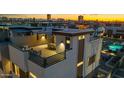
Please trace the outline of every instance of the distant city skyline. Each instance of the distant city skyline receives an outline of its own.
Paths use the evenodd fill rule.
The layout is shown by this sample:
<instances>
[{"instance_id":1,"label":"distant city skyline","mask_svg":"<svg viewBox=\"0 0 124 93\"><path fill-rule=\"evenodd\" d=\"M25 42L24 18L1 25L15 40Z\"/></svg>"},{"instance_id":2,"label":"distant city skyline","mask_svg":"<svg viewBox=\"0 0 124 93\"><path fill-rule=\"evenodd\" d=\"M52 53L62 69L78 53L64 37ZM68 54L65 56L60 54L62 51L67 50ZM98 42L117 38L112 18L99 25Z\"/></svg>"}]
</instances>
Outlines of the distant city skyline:
<instances>
[{"instance_id":1,"label":"distant city skyline","mask_svg":"<svg viewBox=\"0 0 124 93\"><path fill-rule=\"evenodd\" d=\"M123 21L124 23L124 14L50 14L52 15L52 19L62 18L66 20L70 20L68 19L73 20L78 20L78 16L80 15L84 16L84 20L92 20L107 21ZM35 18L33 17L38 18L46 19L47 18L46 14L0 14L0 16L5 16L11 18Z\"/></svg>"}]
</instances>

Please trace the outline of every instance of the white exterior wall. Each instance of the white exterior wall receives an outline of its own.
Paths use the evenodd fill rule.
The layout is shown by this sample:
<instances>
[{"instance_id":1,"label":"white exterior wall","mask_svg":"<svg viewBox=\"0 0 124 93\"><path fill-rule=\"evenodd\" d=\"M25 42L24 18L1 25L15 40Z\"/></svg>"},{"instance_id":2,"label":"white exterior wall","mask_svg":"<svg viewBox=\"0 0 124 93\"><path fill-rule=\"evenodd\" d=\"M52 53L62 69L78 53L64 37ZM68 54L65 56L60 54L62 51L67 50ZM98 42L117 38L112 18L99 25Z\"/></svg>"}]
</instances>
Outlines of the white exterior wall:
<instances>
[{"instance_id":1,"label":"white exterior wall","mask_svg":"<svg viewBox=\"0 0 124 93\"><path fill-rule=\"evenodd\" d=\"M39 40L37 40L37 35L35 34L36 35L25 36L21 36L11 37L11 40L12 42L17 44L18 45L22 46L23 45L27 45L31 46L39 44L45 44L49 42L45 39L46 40L42 40L40 39L41 35L39 35Z\"/></svg>"},{"instance_id":2,"label":"white exterior wall","mask_svg":"<svg viewBox=\"0 0 124 93\"><path fill-rule=\"evenodd\" d=\"M97 50L96 61L96 66L98 66L100 61L101 52L102 46L102 38L101 38L97 41L99 41L98 45L99 43L98 47L99 46Z\"/></svg>"},{"instance_id":3,"label":"white exterior wall","mask_svg":"<svg viewBox=\"0 0 124 93\"><path fill-rule=\"evenodd\" d=\"M57 52L62 52L60 50L62 49L59 49L59 45L61 42L61 40L64 44L64 46L66 42L65 39L67 37L60 35L56 35L56 40L55 38L56 42L55 40L57 48ZM73 42L73 37L70 37L70 43L71 41L70 45L71 49L73 47L73 43L77 42L78 41Z\"/></svg>"},{"instance_id":4,"label":"white exterior wall","mask_svg":"<svg viewBox=\"0 0 124 93\"><path fill-rule=\"evenodd\" d=\"M102 39L98 39L91 41L89 41L89 35L86 35L85 38L85 43L84 58L84 64L83 68L84 66L83 71L83 76L85 77L96 68L99 64L100 54L102 46ZM96 55L95 62L89 66L88 67L89 62L89 58L94 55L95 55Z\"/></svg>"},{"instance_id":5,"label":"white exterior wall","mask_svg":"<svg viewBox=\"0 0 124 93\"><path fill-rule=\"evenodd\" d=\"M18 68L20 68L25 72L27 72L28 68L27 70L27 65L28 53L27 52L23 52L15 48L10 45L9 46L10 60L15 64L18 66L20 67Z\"/></svg>"},{"instance_id":6,"label":"white exterior wall","mask_svg":"<svg viewBox=\"0 0 124 93\"><path fill-rule=\"evenodd\" d=\"M60 44L62 41L65 46L65 36L57 35L56 36L56 52L59 53L64 51L65 49L65 47L64 46L60 47Z\"/></svg>"},{"instance_id":7,"label":"white exterior wall","mask_svg":"<svg viewBox=\"0 0 124 93\"><path fill-rule=\"evenodd\" d=\"M78 42L77 43L78 39L77 37L73 37L72 40L71 44L72 42L72 50L71 50L67 52L66 53L66 59L60 62L45 69L45 77L50 78L76 78L77 76L77 66L76 68L77 62L77 56Z\"/></svg>"},{"instance_id":8,"label":"white exterior wall","mask_svg":"<svg viewBox=\"0 0 124 93\"><path fill-rule=\"evenodd\" d=\"M84 60L83 67L83 76L84 78L87 74L86 69L87 71L88 61L88 56L90 52L91 51L89 47L90 47L88 43L89 41L89 35L85 35L84 48L84 55L83 62Z\"/></svg>"},{"instance_id":9,"label":"white exterior wall","mask_svg":"<svg viewBox=\"0 0 124 93\"><path fill-rule=\"evenodd\" d=\"M36 77L40 78L44 77L45 69L38 65L34 63L29 60L28 61L28 71L31 72L36 75Z\"/></svg>"}]
</instances>

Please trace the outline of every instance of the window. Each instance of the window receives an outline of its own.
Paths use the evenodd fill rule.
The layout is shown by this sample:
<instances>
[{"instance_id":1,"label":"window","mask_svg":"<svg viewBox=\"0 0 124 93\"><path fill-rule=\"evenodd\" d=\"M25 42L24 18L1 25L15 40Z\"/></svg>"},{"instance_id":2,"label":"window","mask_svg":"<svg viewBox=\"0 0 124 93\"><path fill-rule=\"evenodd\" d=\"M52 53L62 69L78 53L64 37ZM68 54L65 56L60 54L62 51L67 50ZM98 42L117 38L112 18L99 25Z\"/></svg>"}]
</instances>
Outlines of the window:
<instances>
[{"instance_id":1,"label":"window","mask_svg":"<svg viewBox=\"0 0 124 93\"><path fill-rule=\"evenodd\" d=\"M95 61L95 59L96 55L93 55L93 56L89 58L89 62L88 66L94 63Z\"/></svg>"}]
</instances>

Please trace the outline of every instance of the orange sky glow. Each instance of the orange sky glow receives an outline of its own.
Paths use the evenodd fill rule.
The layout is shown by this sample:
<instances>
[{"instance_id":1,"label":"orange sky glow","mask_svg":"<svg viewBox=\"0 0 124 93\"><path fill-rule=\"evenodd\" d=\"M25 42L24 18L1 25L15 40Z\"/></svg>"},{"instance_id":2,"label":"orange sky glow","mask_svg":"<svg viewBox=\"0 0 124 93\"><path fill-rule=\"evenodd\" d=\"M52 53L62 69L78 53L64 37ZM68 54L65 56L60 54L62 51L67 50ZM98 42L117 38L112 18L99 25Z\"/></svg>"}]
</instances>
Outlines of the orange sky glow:
<instances>
[{"instance_id":1,"label":"orange sky glow","mask_svg":"<svg viewBox=\"0 0 124 93\"><path fill-rule=\"evenodd\" d=\"M54 19L59 18L63 18L67 20L69 19L72 20L77 20L79 15L83 15L84 16L84 20L91 20L106 21L119 21L124 22L124 14L52 14L52 18L56 18ZM33 17L37 18L41 18L46 19L46 14L7 14L9 15L6 14L4 15L0 15L1 16L6 16L11 17L15 18L13 17L20 18L33 18Z\"/></svg>"}]
</instances>

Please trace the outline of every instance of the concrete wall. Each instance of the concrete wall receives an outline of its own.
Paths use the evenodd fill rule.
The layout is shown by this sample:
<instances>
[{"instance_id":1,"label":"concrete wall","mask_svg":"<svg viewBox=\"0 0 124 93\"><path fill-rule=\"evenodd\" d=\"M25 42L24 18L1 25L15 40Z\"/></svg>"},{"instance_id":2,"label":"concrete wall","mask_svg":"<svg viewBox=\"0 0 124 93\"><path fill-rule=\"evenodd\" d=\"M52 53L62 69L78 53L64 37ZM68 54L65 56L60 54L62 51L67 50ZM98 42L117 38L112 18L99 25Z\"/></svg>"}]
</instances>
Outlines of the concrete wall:
<instances>
[{"instance_id":1,"label":"concrete wall","mask_svg":"<svg viewBox=\"0 0 124 93\"><path fill-rule=\"evenodd\" d=\"M72 42L73 45L72 46L73 49L67 52L66 53L66 59L60 62L45 69L45 77L50 78L76 78L77 76L77 66L76 68L77 60L77 55L78 41L77 43L78 38L77 37L73 37L72 40L73 44Z\"/></svg>"},{"instance_id":2,"label":"concrete wall","mask_svg":"<svg viewBox=\"0 0 124 93\"><path fill-rule=\"evenodd\" d=\"M36 75L36 77L40 78L44 77L44 70L45 72L44 68L43 68L40 66L34 63L29 60L28 61L28 71L31 72Z\"/></svg>"},{"instance_id":3,"label":"concrete wall","mask_svg":"<svg viewBox=\"0 0 124 93\"><path fill-rule=\"evenodd\" d=\"M63 52L65 49L65 36L57 35L56 36L56 49L57 53Z\"/></svg>"},{"instance_id":4,"label":"concrete wall","mask_svg":"<svg viewBox=\"0 0 124 93\"><path fill-rule=\"evenodd\" d=\"M86 69L86 74L87 72L86 76L87 75L91 72L99 65L100 57L100 53L102 44L102 40L100 39L95 41L94 40L94 47L96 50L95 49L94 54L96 54L96 58L94 63L89 66L88 65L88 69ZM96 42L97 44L97 46L95 46ZM100 47L97 47L98 46Z\"/></svg>"},{"instance_id":5,"label":"concrete wall","mask_svg":"<svg viewBox=\"0 0 124 93\"><path fill-rule=\"evenodd\" d=\"M37 35L35 34L36 35L24 36L20 36L12 37L11 40L13 42L20 46L25 45L33 46L36 45L49 43L47 42L50 41L48 37L48 41L47 39L42 40L41 38L40 40L41 36L40 34L39 36L39 40L37 40Z\"/></svg>"},{"instance_id":6,"label":"concrete wall","mask_svg":"<svg viewBox=\"0 0 124 93\"><path fill-rule=\"evenodd\" d=\"M85 77L87 73L86 70L87 70L88 62L88 56L90 52L91 51L89 47L90 47L88 41L89 43L89 35L85 35L85 39L84 44L85 45L84 48L84 56L83 61L84 59L83 68L83 77Z\"/></svg>"},{"instance_id":7,"label":"concrete wall","mask_svg":"<svg viewBox=\"0 0 124 93\"><path fill-rule=\"evenodd\" d=\"M87 35L85 39L86 39L85 42L85 49L84 53L85 51L84 59L84 63L83 74L84 78L86 76L96 68L99 64L100 57L100 53L102 46L102 39L98 39L91 41L89 41L89 36ZM95 55L96 55L95 62L92 64L88 66L89 62L89 58L94 55Z\"/></svg>"},{"instance_id":8,"label":"concrete wall","mask_svg":"<svg viewBox=\"0 0 124 93\"><path fill-rule=\"evenodd\" d=\"M57 53L62 52L65 50L66 40L66 36L58 35L56 35L56 40L55 38L56 42L55 40L56 44L57 50L56 48ZM74 37L70 37L70 43L71 41L70 46L71 49L73 47L73 43L74 43L72 39ZM63 42L64 46L62 44ZM77 41L76 40L76 42L77 42Z\"/></svg>"},{"instance_id":9,"label":"concrete wall","mask_svg":"<svg viewBox=\"0 0 124 93\"><path fill-rule=\"evenodd\" d=\"M20 68L25 72L27 72L27 62L26 62L28 58L28 53L26 52L21 51L10 45L9 45L10 59L10 60Z\"/></svg>"}]
</instances>

